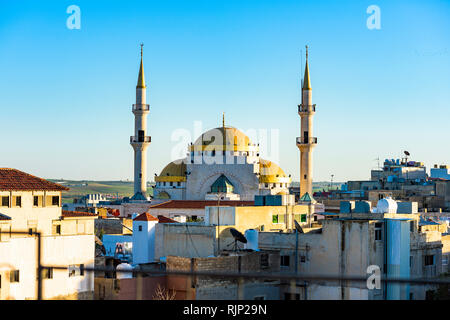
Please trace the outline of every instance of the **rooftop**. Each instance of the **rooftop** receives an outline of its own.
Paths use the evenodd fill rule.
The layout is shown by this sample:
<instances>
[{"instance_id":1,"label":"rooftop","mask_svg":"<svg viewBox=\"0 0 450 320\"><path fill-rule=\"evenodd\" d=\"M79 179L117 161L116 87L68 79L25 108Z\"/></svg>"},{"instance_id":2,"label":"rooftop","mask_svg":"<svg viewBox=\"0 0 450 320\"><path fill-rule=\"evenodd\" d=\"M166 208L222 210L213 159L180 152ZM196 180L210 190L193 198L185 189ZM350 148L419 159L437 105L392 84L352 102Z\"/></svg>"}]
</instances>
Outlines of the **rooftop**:
<instances>
[{"instance_id":1,"label":"rooftop","mask_svg":"<svg viewBox=\"0 0 450 320\"><path fill-rule=\"evenodd\" d=\"M215 200L169 200L158 204L152 205L149 209L155 208L162 209L203 209L207 206L254 206L254 201L249 201L227 200L223 200L219 202Z\"/></svg>"},{"instance_id":2,"label":"rooftop","mask_svg":"<svg viewBox=\"0 0 450 320\"><path fill-rule=\"evenodd\" d=\"M62 217L91 217L96 216L96 214L87 212L83 212L71 211L62 210Z\"/></svg>"},{"instance_id":3,"label":"rooftop","mask_svg":"<svg viewBox=\"0 0 450 320\"><path fill-rule=\"evenodd\" d=\"M63 186L37 177L19 170L10 168L0 168L0 191L62 191L69 190L69 188Z\"/></svg>"}]
</instances>

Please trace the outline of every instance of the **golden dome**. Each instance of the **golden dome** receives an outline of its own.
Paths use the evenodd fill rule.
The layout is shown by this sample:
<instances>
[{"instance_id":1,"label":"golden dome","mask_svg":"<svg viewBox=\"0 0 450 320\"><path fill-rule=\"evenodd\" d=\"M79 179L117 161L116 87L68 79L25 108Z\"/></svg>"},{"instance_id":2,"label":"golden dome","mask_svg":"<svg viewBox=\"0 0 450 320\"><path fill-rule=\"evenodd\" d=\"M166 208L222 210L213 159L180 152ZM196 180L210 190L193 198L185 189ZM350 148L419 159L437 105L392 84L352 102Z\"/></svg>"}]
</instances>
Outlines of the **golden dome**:
<instances>
[{"instance_id":1,"label":"golden dome","mask_svg":"<svg viewBox=\"0 0 450 320\"><path fill-rule=\"evenodd\" d=\"M155 181L158 182L181 182L186 181L186 164L183 158L170 163L161 171L160 175L155 177Z\"/></svg>"},{"instance_id":2,"label":"golden dome","mask_svg":"<svg viewBox=\"0 0 450 320\"><path fill-rule=\"evenodd\" d=\"M214 150L219 151L225 150L226 151L247 151L251 150L254 151L255 145L251 142L250 138L241 131L235 128L231 127L219 127L210 130L204 133L196 140L194 144L190 146L190 151L210 151Z\"/></svg>"},{"instance_id":3,"label":"golden dome","mask_svg":"<svg viewBox=\"0 0 450 320\"><path fill-rule=\"evenodd\" d=\"M259 161L260 167L259 171L260 175L259 180L262 183L289 183L291 182L291 178L287 176L284 172L278 165L273 162L267 160L261 159Z\"/></svg>"}]
</instances>

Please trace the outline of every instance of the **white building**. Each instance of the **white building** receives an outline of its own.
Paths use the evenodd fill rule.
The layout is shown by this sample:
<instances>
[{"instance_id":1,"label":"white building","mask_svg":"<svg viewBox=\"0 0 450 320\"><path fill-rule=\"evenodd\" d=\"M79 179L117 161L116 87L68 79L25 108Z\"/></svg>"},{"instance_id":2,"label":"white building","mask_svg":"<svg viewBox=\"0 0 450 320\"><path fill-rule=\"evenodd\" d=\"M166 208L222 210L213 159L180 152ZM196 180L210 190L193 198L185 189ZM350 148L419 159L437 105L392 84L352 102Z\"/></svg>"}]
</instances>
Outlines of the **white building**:
<instances>
[{"instance_id":1,"label":"white building","mask_svg":"<svg viewBox=\"0 0 450 320\"><path fill-rule=\"evenodd\" d=\"M94 273L84 271L83 267L93 267L95 255L94 224L95 215L81 212L63 212L61 206L61 192L68 189L62 186L28 174L15 169L0 168L0 284L0 299L36 299L38 290L37 275L37 235L15 234L10 232L36 232L41 234L41 265L66 267L69 269L58 269L50 268L43 271L42 276L42 299L92 299L94 288Z\"/></svg>"},{"instance_id":2,"label":"white building","mask_svg":"<svg viewBox=\"0 0 450 320\"><path fill-rule=\"evenodd\" d=\"M435 179L439 179L450 180L450 171L447 165L440 165L438 168L438 165L435 165L433 169L432 167L430 170L430 178Z\"/></svg>"}]
</instances>

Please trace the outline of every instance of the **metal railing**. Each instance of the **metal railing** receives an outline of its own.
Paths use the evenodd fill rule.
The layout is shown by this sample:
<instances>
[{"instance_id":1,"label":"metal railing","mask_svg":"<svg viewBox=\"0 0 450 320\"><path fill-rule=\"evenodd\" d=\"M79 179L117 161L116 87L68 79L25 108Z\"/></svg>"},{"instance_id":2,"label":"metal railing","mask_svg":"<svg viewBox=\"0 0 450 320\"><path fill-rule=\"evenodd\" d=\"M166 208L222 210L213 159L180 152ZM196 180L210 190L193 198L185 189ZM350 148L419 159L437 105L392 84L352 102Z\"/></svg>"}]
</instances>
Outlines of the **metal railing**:
<instances>
[{"instance_id":1,"label":"metal railing","mask_svg":"<svg viewBox=\"0 0 450 320\"><path fill-rule=\"evenodd\" d=\"M297 137L296 140L297 145L306 144L317 144L317 137L312 137L308 138L302 137Z\"/></svg>"},{"instance_id":2,"label":"metal railing","mask_svg":"<svg viewBox=\"0 0 450 320\"><path fill-rule=\"evenodd\" d=\"M314 104L309 106L307 105L305 106L301 104L299 105L298 106L298 112L300 113L315 112L316 110L316 104Z\"/></svg>"},{"instance_id":3,"label":"metal railing","mask_svg":"<svg viewBox=\"0 0 450 320\"><path fill-rule=\"evenodd\" d=\"M151 136L147 136L141 137L130 136L130 143L142 143L140 142L150 143L151 141Z\"/></svg>"},{"instance_id":4,"label":"metal railing","mask_svg":"<svg viewBox=\"0 0 450 320\"><path fill-rule=\"evenodd\" d=\"M132 109L133 113L135 111L149 111L149 104L134 104L132 105Z\"/></svg>"}]
</instances>

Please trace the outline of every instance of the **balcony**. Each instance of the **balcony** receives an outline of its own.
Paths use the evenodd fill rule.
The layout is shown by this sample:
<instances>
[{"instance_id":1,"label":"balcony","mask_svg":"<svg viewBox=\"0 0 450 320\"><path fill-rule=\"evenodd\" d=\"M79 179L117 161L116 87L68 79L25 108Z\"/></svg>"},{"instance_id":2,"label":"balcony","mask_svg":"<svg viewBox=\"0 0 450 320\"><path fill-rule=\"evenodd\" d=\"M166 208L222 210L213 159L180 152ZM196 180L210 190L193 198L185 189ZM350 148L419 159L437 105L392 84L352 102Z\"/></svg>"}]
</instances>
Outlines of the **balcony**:
<instances>
[{"instance_id":1,"label":"balcony","mask_svg":"<svg viewBox=\"0 0 450 320\"><path fill-rule=\"evenodd\" d=\"M133 112L138 111L149 111L149 104L133 104L132 106L132 110Z\"/></svg>"},{"instance_id":2,"label":"balcony","mask_svg":"<svg viewBox=\"0 0 450 320\"><path fill-rule=\"evenodd\" d=\"M307 137L297 137L296 140L296 144L299 145L313 144L317 144L317 137L305 138Z\"/></svg>"},{"instance_id":3,"label":"balcony","mask_svg":"<svg viewBox=\"0 0 450 320\"><path fill-rule=\"evenodd\" d=\"M316 104L315 104L308 106L304 106L301 104L299 105L298 106L298 112L300 113L315 112L316 110L315 111ZM309 110L308 108L309 106Z\"/></svg>"},{"instance_id":4,"label":"balcony","mask_svg":"<svg viewBox=\"0 0 450 320\"><path fill-rule=\"evenodd\" d=\"M140 137L130 136L130 143L150 143L151 141L151 136L142 136Z\"/></svg>"}]
</instances>

